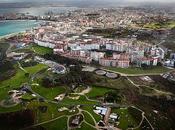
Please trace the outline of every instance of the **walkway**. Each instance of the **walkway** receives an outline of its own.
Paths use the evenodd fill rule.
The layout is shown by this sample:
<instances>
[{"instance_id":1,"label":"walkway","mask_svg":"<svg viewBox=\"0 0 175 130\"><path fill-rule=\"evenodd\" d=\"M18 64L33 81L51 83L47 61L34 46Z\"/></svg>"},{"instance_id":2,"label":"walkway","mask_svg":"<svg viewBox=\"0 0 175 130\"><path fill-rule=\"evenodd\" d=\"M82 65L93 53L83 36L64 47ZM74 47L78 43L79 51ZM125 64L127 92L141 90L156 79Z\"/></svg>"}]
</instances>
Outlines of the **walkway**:
<instances>
[{"instance_id":1,"label":"walkway","mask_svg":"<svg viewBox=\"0 0 175 130\"><path fill-rule=\"evenodd\" d=\"M133 85L138 88L140 93L142 93L142 89L141 86L143 87L147 87L146 88L154 90L156 93L164 95L169 95L167 96L172 95L174 95L172 93L159 90L155 88L153 88L149 86L145 85L140 85L135 83L128 77L126 77L129 82Z\"/></svg>"},{"instance_id":2,"label":"walkway","mask_svg":"<svg viewBox=\"0 0 175 130\"><path fill-rule=\"evenodd\" d=\"M131 77L140 76L155 76L153 75L157 76L155 75L160 75L164 73L151 73L137 74L127 74L116 71L111 70L102 68L99 68L102 70L114 73L119 74L122 76L127 76ZM170 71L166 71L168 72L172 72L174 70L168 70Z\"/></svg>"}]
</instances>

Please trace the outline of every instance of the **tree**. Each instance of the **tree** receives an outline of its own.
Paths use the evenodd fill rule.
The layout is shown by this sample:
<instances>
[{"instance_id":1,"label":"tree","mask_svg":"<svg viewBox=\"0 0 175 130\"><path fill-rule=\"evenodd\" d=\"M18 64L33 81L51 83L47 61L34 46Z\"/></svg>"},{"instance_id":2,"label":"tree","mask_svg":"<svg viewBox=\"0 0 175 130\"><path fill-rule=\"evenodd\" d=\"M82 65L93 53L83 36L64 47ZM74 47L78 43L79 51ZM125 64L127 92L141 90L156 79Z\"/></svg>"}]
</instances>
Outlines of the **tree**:
<instances>
[{"instance_id":1,"label":"tree","mask_svg":"<svg viewBox=\"0 0 175 130\"><path fill-rule=\"evenodd\" d=\"M144 63L142 65L141 63L141 67L144 69L147 69L148 67L148 65Z\"/></svg>"},{"instance_id":2,"label":"tree","mask_svg":"<svg viewBox=\"0 0 175 130\"><path fill-rule=\"evenodd\" d=\"M25 73L25 77L29 77L29 73Z\"/></svg>"},{"instance_id":3,"label":"tree","mask_svg":"<svg viewBox=\"0 0 175 130\"><path fill-rule=\"evenodd\" d=\"M121 101L121 96L120 96L118 91L111 91L105 94L105 101L109 102L113 102L113 103Z\"/></svg>"},{"instance_id":4,"label":"tree","mask_svg":"<svg viewBox=\"0 0 175 130\"><path fill-rule=\"evenodd\" d=\"M54 87L55 86L54 81L54 80L48 77L46 77L42 79L42 85L46 87Z\"/></svg>"},{"instance_id":5,"label":"tree","mask_svg":"<svg viewBox=\"0 0 175 130\"><path fill-rule=\"evenodd\" d=\"M163 63L159 62L158 61L157 66L162 66L162 64Z\"/></svg>"}]
</instances>

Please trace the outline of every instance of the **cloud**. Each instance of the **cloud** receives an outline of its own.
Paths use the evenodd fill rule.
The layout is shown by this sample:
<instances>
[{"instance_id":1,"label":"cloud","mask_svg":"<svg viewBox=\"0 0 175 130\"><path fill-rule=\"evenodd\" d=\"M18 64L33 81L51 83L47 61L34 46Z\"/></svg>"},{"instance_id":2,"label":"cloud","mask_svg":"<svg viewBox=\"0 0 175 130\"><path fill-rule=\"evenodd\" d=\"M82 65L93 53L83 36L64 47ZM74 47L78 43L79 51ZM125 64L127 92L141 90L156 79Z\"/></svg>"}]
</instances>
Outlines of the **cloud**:
<instances>
[{"instance_id":1,"label":"cloud","mask_svg":"<svg viewBox=\"0 0 175 130\"><path fill-rule=\"evenodd\" d=\"M171 2L175 2L175 0L127 0L125 1L132 2L162 2L166 3Z\"/></svg>"},{"instance_id":2,"label":"cloud","mask_svg":"<svg viewBox=\"0 0 175 130\"><path fill-rule=\"evenodd\" d=\"M75 1L76 3L76 1L81 2L96 1L98 1L96 0L38 0L40 1L34 0L0 0L0 4L2 2L10 3L11 2L52 2L52 1L56 2L59 1L57 2L62 1L71 1L71 2ZM136 2L138 3L149 2L157 2L166 3L175 2L175 0L98 0L99 1L112 2L116 3L117 2L132 2L130 3L134 2L132 3Z\"/></svg>"}]
</instances>

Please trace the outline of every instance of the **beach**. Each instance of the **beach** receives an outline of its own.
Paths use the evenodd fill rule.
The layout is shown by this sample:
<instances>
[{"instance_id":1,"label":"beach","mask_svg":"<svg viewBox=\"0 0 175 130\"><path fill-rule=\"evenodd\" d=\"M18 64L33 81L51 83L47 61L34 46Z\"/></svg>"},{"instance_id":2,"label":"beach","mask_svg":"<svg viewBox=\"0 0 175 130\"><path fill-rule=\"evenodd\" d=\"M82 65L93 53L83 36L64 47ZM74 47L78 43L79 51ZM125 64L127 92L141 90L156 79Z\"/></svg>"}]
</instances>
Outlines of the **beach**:
<instances>
[{"instance_id":1,"label":"beach","mask_svg":"<svg viewBox=\"0 0 175 130\"><path fill-rule=\"evenodd\" d=\"M20 31L22 32L18 32L5 35L4 36L0 36L0 40L4 39L8 39L9 38L17 35L22 33L23 34L27 32L25 31Z\"/></svg>"},{"instance_id":2,"label":"beach","mask_svg":"<svg viewBox=\"0 0 175 130\"><path fill-rule=\"evenodd\" d=\"M20 33L23 33L27 31L25 30L31 30L31 29L36 27L40 25L41 21L29 20L6 20L4 21L0 21L0 39L5 38L6 38L16 35Z\"/></svg>"}]
</instances>

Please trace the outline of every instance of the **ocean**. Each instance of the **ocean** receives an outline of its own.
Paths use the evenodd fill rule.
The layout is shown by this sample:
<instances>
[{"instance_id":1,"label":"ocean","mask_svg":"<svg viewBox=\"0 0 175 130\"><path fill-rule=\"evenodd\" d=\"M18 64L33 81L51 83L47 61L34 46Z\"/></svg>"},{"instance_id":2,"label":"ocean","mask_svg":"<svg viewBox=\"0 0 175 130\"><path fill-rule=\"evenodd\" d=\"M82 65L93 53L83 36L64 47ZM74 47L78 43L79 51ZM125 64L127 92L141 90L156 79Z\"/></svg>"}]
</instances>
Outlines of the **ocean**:
<instances>
[{"instance_id":1,"label":"ocean","mask_svg":"<svg viewBox=\"0 0 175 130\"><path fill-rule=\"evenodd\" d=\"M30 29L34 27L37 27L41 22L42 21L28 20L9 20L7 21L0 21L0 37L14 33L16 33L24 31L28 29Z\"/></svg>"},{"instance_id":2,"label":"ocean","mask_svg":"<svg viewBox=\"0 0 175 130\"><path fill-rule=\"evenodd\" d=\"M32 7L30 8L0 8L0 15L4 14L15 13L23 13L35 16L44 15L49 12L53 12L54 14L67 12L68 11L72 11L78 9L77 7L41 7L35 8L37 7ZM16 20L9 21L11 20L7 21L0 21L0 37L11 34L12 33L16 33L24 31L33 27L34 27L38 26L40 22L32 20L20 20L22 21Z\"/></svg>"}]
</instances>

